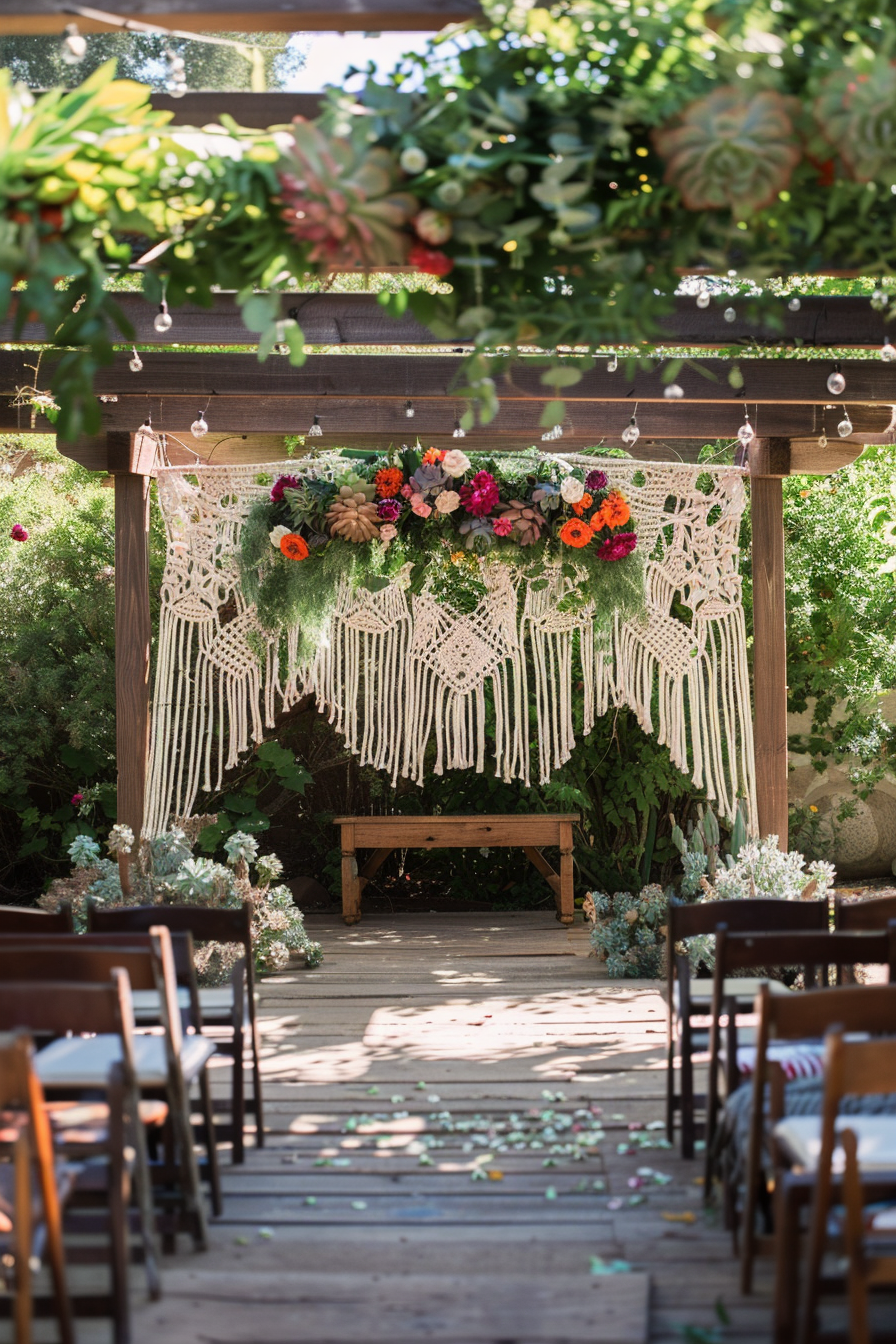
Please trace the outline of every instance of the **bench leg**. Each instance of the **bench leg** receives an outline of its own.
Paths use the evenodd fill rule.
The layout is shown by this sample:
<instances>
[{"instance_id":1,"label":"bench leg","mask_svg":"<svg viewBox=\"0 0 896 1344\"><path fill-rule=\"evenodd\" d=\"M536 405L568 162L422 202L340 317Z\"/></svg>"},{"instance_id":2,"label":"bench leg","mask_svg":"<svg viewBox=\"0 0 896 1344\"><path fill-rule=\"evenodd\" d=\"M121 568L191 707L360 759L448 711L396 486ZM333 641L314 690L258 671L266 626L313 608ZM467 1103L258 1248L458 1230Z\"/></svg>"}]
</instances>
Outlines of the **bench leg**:
<instances>
[{"instance_id":1,"label":"bench leg","mask_svg":"<svg viewBox=\"0 0 896 1344\"><path fill-rule=\"evenodd\" d=\"M559 908L557 917L562 924L571 925L574 920L573 852L572 826L569 822L560 824L560 891Z\"/></svg>"},{"instance_id":2,"label":"bench leg","mask_svg":"<svg viewBox=\"0 0 896 1344\"><path fill-rule=\"evenodd\" d=\"M353 827L343 827L341 868L342 886L342 909L344 924L351 925L359 922L361 917L360 894L361 890L354 841Z\"/></svg>"}]
</instances>

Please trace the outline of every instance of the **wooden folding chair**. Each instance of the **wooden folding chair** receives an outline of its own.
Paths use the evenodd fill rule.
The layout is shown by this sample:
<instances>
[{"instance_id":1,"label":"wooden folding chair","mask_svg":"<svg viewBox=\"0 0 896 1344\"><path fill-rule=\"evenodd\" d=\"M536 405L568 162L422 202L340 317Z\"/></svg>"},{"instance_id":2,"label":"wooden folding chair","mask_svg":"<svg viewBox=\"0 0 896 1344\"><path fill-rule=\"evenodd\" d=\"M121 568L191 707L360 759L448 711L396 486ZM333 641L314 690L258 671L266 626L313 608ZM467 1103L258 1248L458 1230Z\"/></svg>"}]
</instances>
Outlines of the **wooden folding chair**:
<instances>
[{"instance_id":1,"label":"wooden folding chair","mask_svg":"<svg viewBox=\"0 0 896 1344\"><path fill-rule=\"evenodd\" d=\"M822 1050L824 1034L833 1024L841 1023L846 1031L896 1033L896 985L830 987L779 997L770 995L763 986L756 1003L759 1018L752 1088L752 1111L747 1153L743 1216L741 1224L741 1292L751 1293L755 1257L764 1246L755 1229L758 1199L766 1179L762 1169L763 1139L785 1115L786 1052L796 1044L817 1041ZM808 1192L805 1183L787 1182L779 1161L775 1163L775 1236L771 1242L777 1256L776 1319L777 1336L790 1339L794 1330L796 1269L795 1248L799 1210ZM780 1049L777 1063L769 1058L776 1044ZM768 1117L765 1113L766 1089L769 1093ZM824 1056L819 1053L819 1074Z\"/></svg>"},{"instance_id":2,"label":"wooden folding chair","mask_svg":"<svg viewBox=\"0 0 896 1344\"><path fill-rule=\"evenodd\" d=\"M780 1122L775 1129L776 1140L785 1148L794 1164L815 1174L815 1186L811 1212L802 1305L797 1336L798 1344L812 1344L816 1337L821 1268L828 1236L828 1224L834 1184L835 1158L842 1130L851 1129L856 1145L854 1156L853 1207L861 1218L860 1182L862 1178L896 1192L896 1116L861 1116L837 1117L844 1096L872 1095L893 1092L896 1075L896 1038L846 1041L843 1027L838 1024L825 1035L825 1062L823 1111L820 1117L792 1117ZM884 1266L885 1282L896 1281L893 1263ZM863 1299L867 1305L868 1274L863 1274ZM865 1340L867 1336L867 1310L858 1317L860 1331L864 1314ZM857 992L866 993L871 987L863 987ZM858 1339L851 1328L850 1340Z\"/></svg>"},{"instance_id":3,"label":"wooden folding chair","mask_svg":"<svg viewBox=\"0 0 896 1344\"><path fill-rule=\"evenodd\" d=\"M708 1029L695 1026L694 1019L707 1016L712 1002L713 979L692 979L688 955L675 953L676 945L696 935L714 934L717 924L725 923L731 931L743 932L773 930L826 930L830 921L827 901L792 902L775 899L758 898L749 900L706 901L693 904L670 900L667 923L667 1066L666 1125L668 1142L674 1142L675 1113L680 1113L682 1157L693 1158L696 1133L695 1110L706 1098L695 1096L693 1055L708 1046ZM744 978L727 987L728 997L734 999L739 1012L749 1012L762 979ZM680 1092L675 1087L675 1053L680 1057Z\"/></svg>"},{"instance_id":4,"label":"wooden folding chair","mask_svg":"<svg viewBox=\"0 0 896 1344\"><path fill-rule=\"evenodd\" d=\"M0 906L0 941L8 934L29 934L48 935L73 933L73 924L70 906L65 905L56 912L49 912L30 907Z\"/></svg>"},{"instance_id":5,"label":"wooden folding chair","mask_svg":"<svg viewBox=\"0 0 896 1344\"><path fill-rule=\"evenodd\" d=\"M56 1315L63 1344L74 1344L75 1338L72 1308L67 1283L62 1235L62 1209L72 1186L74 1173L54 1162L53 1143L41 1088L32 1066L33 1049L27 1032L0 1035L0 1145L11 1153L11 1161L0 1163L0 1246L5 1264L13 1263L15 1344L31 1344L33 1308L31 1261L45 1245L53 1282ZM35 1221L34 1176L40 1192L40 1214Z\"/></svg>"},{"instance_id":6,"label":"wooden folding chair","mask_svg":"<svg viewBox=\"0 0 896 1344\"><path fill-rule=\"evenodd\" d=\"M207 1231L190 1115L189 1085L201 1076L216 1047L202 1034L183 1035L170 931L162 925L147 935L131 934L126 943L91 947L84 937L32 940L19 938L0 943L0 977L43 980L64 978L90 984L105 981L117 966L125 970L134 989L155 991L160 1005L162 1033L134 1035L134 1058L139 1087L145 1095L165 1097L169 1107L169 1117L180 1174L181 1226L190 1231L197 1249L206 1249ZM89 1088L94 1077L105 1076L119 1053L115 1039L101 1035L94 1040L56 1041L40 1053L38 1066L45 1088ZM209 1176L217 1212L220 1208L220 1185L210 1108L210 1094L204 1090L206 1101L207 1148Z\"/></svg>"},{"instance_id":7,"label":"wooden folding chair","mask_svg":"<svg viewBox=\"0 0 896 1344\"><path fill-rule=\"evenodd\" d=\"M707 1136L704 1199L708 1200L711 1194L714 1165L712 1146L715 1135L720 1093L719 1082L723 1063L727 1094L733 1093L740 1081L738 1062L738 1035L736 1005L726 994L726 982L739 970L801 967L806 987L814 985L819 968L823 973L823 984L827 985L829 969L860 964L889 964L892 979L896 963L896 938L889 932L869 932L731 933L723 923L716 931L716 955L710 1023L710 1053L707 1106ZM724 1053L722 1049L721 1017L727 1015Z\"/></svg>"},{"instance_id":8,"label":"wooden folding chair","mask_svg":"<svg viewBox=\"0 0 896 1344\"><path fill-rule=\"evenodd\" d=\"M891 921L896 920L896 895L872 898L849 903L839 896L834 897L834 927L844 931L869 931L886 929Z\"/></svg>"},{"instance_id":9,"label":"wooden folding chair","mask_svg":"<svg viewBox=\"0 0 896 1344\"><path fill-rule=\"evenodd\" d=\"M87 1107L50 1101L45 1106L54 1126L57 1145L79 1158L103 1157L107 1166L104 1193L108 1202L112 1290L108 1305L115 1324L115 1344L126 1344L129 1337L129 1301L127 1277L127 1210L130 1182L125 1156L126 1144L133 1152L133 1174L137 1197L142 1248L150 1296L157 1299L161 1294L152 1192L133 1052L133 1021L127 972L116 968L105 983L48 982L38 978L19 983L0 976L0 1029L26 1025L36 1036L63 1036L68 1031L90 1033L92 1041L115 1041L118 1051L105 1050L104 1066L92 1072L86 1081L68 1089L49 1084L50 1092L102 1092L104 1104L92 1100ZM41 1080L41 1052L35 1056L35 1076ZM63 1042L76 1049L81 1038L76 1037ZM85 1170L95 1174L95 1162Z\"/></svg>"},{"instance_id":10,"label":"wooden folding chair","mask_svg":"<svg viewBox=\"0 0 896 1344\"><path fill-rule=\"evenodd\" d=\"M249 1108L254 1111L257 1147L265 1143L252 931L252 903L247 900L238 908L211 909L199 906L152 906L103 909L93 906L88 909L88 927L99 932L145 930L155 923L164 924L173 932L189 931L197 943L211 941L242 946L243 955L235 967L229 985L198 990L202 1019L207 1026L230 1028L230 1040L217 1043L219 1050L232 1055L234 1062L231 1115L234 1164L244 1161L245 1098L243 1061L245 1036L248 1031L252 1062L253 1100Z\"/></svg>"},{"instance_id":11,"label":"wooden folding chair","mask_svg":"<svg viewBox=\"0 0 896 1344\"><path fill-rule=\"evenodd\" d=\"M868 1318L869 1292L872 1287L896 1286L896 1228L882 1238L865 1228L863 1192L859 1151L859 1136L853 1128L846 1127L839 1134L845 1157L843 1193L846 1216L845 1242L848 1261L848 1289L850 1309L850 1344L872 1344ZM896 1119L894 1119L894 1142L896 1142Z\"/></svg>"}]
</instances>

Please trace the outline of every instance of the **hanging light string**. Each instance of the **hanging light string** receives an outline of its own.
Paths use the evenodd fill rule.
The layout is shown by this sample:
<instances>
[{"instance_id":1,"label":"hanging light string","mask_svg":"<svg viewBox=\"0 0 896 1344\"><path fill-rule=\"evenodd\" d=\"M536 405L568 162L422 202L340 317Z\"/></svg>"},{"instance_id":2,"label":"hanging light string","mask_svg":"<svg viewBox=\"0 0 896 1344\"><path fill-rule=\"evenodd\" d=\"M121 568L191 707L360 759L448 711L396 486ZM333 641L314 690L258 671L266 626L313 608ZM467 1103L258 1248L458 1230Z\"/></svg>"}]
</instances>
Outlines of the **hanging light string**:
<instances>
[{"instance_id":1,"label":"hanging light string","mask_svg":"<svg viewBox=\"0 0 896 1344\"><path fill-rule=\"evenodd\" d=\"M190 430L193 437L198 440L204 437L208 432L209 427L205 417L212 398L215 394L213 390L210 394L203 409L191 425Z\"/></svg>"},{"instance_id":2,"label":"hanging light string","mask_svg":"<svg viewBox=\"0 0 896 1344\"><path fill-rule=\"evenodd\" d=\"M636 443L640 436L640 429L637 423L637 417L638 403L636 403L629 423L623 431L621 437L624 444L630 447Z\"/></svg>"}]
</instances>

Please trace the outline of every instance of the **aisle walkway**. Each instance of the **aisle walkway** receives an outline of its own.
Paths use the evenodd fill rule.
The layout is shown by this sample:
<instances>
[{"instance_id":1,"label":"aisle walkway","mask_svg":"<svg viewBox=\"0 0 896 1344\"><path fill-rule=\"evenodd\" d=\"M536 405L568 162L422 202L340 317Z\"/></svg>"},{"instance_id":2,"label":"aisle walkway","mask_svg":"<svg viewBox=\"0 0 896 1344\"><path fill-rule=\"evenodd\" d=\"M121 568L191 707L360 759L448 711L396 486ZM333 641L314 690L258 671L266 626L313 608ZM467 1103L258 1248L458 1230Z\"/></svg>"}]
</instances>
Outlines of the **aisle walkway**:
<instances>
[{"instance_id":1,"label":"aisle walkway","mask_svg":"<svg viewBox=\"0 0 896 1344\"><path fill-rule=\"evenodd\" d=\"M417 1344L642 1344L682 1339L676 1325L714 1325L713 1303L722 1297L734 1321L724 1339L749 1344L769 1339L767 1279L753 1302L739 1300L729 1238L701 1214L698 1164L683 1164L661 1142L665 1017L655 982L610 982L589 953L585 927L563 928L546 914L372 916L349 930L334 918L309 918L310 931L324 943L326 960L318 970L288 972L263 982L263 1011L268 1141L242 1168L225 1167L225 1214L213 1227L211 1251L166 1262L164 1301L137 1309L134 1344ZM591 1258L629 1262L630 1273L594 1274Z\"/></svg>"}]
</instances>

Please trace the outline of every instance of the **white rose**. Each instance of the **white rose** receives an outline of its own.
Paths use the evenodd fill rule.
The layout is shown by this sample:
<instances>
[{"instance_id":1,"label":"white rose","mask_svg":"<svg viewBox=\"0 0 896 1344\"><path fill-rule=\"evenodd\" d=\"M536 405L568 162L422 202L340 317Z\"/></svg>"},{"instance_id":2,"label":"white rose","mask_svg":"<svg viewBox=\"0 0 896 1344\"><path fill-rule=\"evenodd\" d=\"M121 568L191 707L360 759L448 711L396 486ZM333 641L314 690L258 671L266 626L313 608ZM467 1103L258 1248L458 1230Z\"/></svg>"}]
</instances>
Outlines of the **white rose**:
<instances>
[{"instance_id":1,"label":"white rose","mask_svg":"<svg viewBox=\"0 0 896 1344\"><path fill-rule=\"evenodd\" d=\"M290 528L281 525L273 529L269 534L271 545L279 551L282 538L290 534Z\"/></svg>"},{"instance_id":2,"label":"white rose","mask_svg":"<svg viewBox=\"0 0 896 1344\"><path fill-rule=\"evenodd\" d=\"M560 492L561 496L566 503L573 504L578 503L582 498L585 492L584 482L571 475L564 477L560 487Z\"/></svg>"},{"instance_id":3,"label":"white rose","mask_svg":"<svg viewBox=\"0 0 896 1344\"><path fill-rule=\"evenodd\" d=\"M435 497L435 505L436 511L442 514L449 514L455 511L460 505L460 496L458 492L451 490L445 490Z\"/></svg>"},{"instance_id":4,"label":"white rose","mask_svg":"<svg viewBox=\"0 0 896 1344\"><path fill-rule=\"evenodd\" d=\"M455 449L447 452L441 464L442 470L453 478L458 478L465 474L471 467L470 461L466 454L460 450Z\"/></svg>"}]
</instances>

